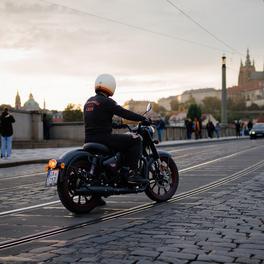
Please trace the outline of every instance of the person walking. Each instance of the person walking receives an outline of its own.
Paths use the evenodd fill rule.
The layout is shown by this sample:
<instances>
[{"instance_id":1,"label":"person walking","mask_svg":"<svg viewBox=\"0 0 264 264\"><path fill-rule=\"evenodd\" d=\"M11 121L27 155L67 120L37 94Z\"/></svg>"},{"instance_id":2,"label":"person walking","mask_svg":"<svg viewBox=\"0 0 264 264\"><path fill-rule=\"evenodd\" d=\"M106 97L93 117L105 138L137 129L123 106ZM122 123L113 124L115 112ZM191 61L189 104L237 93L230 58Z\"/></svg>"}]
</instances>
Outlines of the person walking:
<instances>
[{"instance_id":1,"label":"person walking","mask_svg":"<svg viewBox=\"0 0 264 264\"><path fill-rule=\"evenodd\" d=\"M206 126L207 132L209 138L213 138L214 130L215 132L215 127L212 121L210 120L209 120Z\"/></svg>"},{"instance_id":2,"label":"person walking","mask_svg":"<svg viewBox=\"0 0 264 264\"><path fill-rule=\"evenodd\" d=\"M165 121L160 117L159 121L157 123L157 130L159 142L161 142L163 138L163 134L165 127Z\"/></svg>"},{"instance_id":3,"label":"person walking","mask_svg":"<svg viewBox=\"0 0 264 264\"><path fill-rule=\"evenodd\" d=\"M5 108L2 114L1 115L1 139L1 158L7 159L11 159L12 143L13 127L12 125L15 121L14 117L9 113L8 108Z\"/></svg>"},{"instance_id":4,"label":"person walking","mask_svg":"<svg viewBox=\"0 0 264 264\"><path fill-rule=\"evenodd\" d=\"M237 138L241 136L240 131L241 128L240 123L238 120L235 120L235 124L236 136Z\"/></svg>"},{"instance_id":5,"label":"person walking","mask_svg":"<svg viewBox=\"0 0 264 264\"><path fill-rule=\"evenodd\" d=\"M191 118L190 120L189 118L185 120L186 134L188 140L192 138L193 122L192 124Z\"/></svg>"},{"instance_id":6,"label":"person walking","mask_svg":"<svg viewBox=\"0 0 264 264\"><path fill-rule=\"evenodd\" d=\"M194 127L195 139L197 139L201 138L201 124L200 120L196 117L194 119Z\"/></svg>"},{"instance_id":7,"label":"person walking","mask_svg":"<svg viewBox=\"0 0 264 264\"><path fill-rule=\"evenodd\" d=\"M220 136L220 134L221 128L219 122L217 122L215 126L215 130L217 138L221 137Z\"/></svg>"}]
</instances>

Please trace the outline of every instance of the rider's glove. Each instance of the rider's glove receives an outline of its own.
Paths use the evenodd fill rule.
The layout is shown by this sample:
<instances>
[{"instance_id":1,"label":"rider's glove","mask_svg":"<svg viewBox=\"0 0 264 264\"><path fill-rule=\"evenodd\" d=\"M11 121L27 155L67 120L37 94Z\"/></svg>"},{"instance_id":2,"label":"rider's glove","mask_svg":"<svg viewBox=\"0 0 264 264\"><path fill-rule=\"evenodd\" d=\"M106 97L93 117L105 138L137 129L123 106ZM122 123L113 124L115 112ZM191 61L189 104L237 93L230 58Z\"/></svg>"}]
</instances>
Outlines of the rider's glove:
<instances>
[{"instance_id":1,"label":"rider's glove","mask_svg":"<svg viewBox=\"0 0 264 264\"><path fill-rule=\"evenodd\" d=\"M146 118L143 122L142 120L142 125L146 126L150 126L152 123L151 119L150 118Z\"/></svg>"}]
</instances>

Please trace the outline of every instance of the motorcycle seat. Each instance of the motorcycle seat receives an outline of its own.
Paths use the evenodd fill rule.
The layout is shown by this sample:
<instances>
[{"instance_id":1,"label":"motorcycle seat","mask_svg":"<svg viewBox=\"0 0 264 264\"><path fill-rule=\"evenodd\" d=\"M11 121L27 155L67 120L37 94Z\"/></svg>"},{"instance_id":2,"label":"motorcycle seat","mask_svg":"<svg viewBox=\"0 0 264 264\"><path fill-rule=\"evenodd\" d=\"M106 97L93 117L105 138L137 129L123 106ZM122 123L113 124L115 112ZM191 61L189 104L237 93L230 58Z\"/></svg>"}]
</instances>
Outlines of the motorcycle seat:
<instances>
[{"instance_id":1,"label":"motorcycle seat","mask_svg":"<svg viewBox=\"0 0 264 264\"><path fill-rule=\"evenodd\" d=\"M88 152L92 154L98 154L107 155L111 154L111 150L105 145L99 143L89 142L91 143L86 143L83 145L83 149Z\"/></svg>"}]
</instances>

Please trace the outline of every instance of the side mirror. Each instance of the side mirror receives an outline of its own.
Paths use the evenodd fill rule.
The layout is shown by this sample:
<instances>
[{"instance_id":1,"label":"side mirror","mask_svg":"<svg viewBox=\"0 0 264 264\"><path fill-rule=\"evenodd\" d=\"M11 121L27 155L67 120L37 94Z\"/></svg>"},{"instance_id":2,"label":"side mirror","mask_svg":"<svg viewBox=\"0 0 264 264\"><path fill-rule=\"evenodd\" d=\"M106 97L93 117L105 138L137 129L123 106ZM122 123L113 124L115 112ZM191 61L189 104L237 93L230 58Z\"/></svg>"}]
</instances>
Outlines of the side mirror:
<instances>
[{"instance_id":1,"label":"side mirror","mask_svg":"<svg viewBox=\"0 0 264 264\"><path fill-rule=\"evenodd\" d=\"M152 107L151 103L148 103L147 107L146 112L149 112L152 108Z\"/></svg>"}]
</instances>

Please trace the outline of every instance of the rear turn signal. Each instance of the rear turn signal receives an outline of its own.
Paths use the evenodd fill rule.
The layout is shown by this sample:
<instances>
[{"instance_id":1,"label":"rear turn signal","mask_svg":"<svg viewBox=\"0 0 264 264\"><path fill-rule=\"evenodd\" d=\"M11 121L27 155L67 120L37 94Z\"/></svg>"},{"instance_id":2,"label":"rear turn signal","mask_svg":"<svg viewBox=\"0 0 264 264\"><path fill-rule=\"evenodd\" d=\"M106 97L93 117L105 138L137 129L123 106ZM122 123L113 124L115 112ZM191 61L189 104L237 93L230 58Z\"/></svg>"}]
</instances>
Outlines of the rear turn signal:
<instances>
[{"instance_id":1,"label":"rear turn signal","mask_svg":"<svg viewBox=\"0 0 264 264\"><path fill-rule=\"evenodd\" d=\"M50 161L49 159L48 166L50 169L55 169L57 165L57 161L55 159L51 159Z\"/></svg>"}]
</instances>

